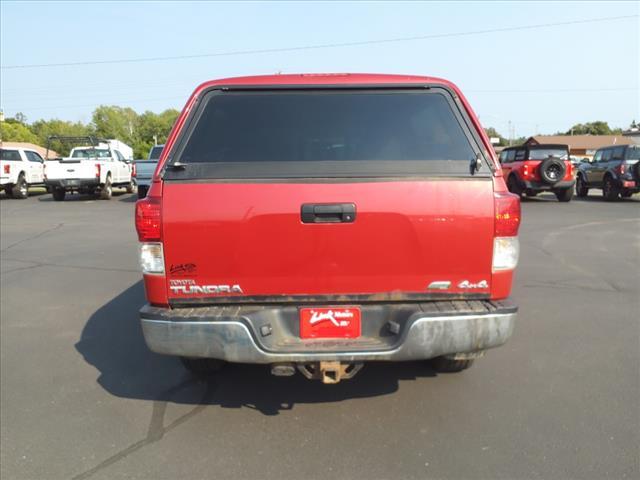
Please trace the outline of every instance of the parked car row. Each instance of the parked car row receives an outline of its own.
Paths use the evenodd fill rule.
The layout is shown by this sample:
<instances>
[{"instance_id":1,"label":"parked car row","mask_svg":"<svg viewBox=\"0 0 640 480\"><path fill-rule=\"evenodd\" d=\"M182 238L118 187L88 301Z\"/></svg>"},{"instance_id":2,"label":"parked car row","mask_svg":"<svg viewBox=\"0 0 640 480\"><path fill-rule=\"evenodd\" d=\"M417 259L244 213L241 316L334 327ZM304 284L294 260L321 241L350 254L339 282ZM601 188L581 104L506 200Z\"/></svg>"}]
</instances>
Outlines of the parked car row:
<instances>
[{"instance_id":1,"label":"parked car row","mask_svg":"<svg viewBox=\"0 0 640 480\"><path fill-rule=\"evenodd\" d=\"M96 195L101 199L111 199L114 186L124 188L129 193L134 193L139 186L139 197L143 198L146 194L163 145L155 146L151 149L148 160L133 162L133 150L121 141L100 139L92 137L73 137L51 136L48 143L54 140L64 143L78 143L82 145L71 148L69 156L45 161L37 151L27 148L0 148L0 189L4 190L7 196L23 199L27 198L29 187L44 186L56 201L63 201L68 194L75 193ZM142 174L137 178L138 167Z\"/></svg>"},{"instance_id":2,"label":"parked car row","mask_svg":"<svg viewBox=\"0 0 640 480\"><path fill-rule=\"evenodd\" d=\"M552 191L560 202L567 202L571 200L575 191L578 197L586 197L590 188L601 188L605 200L612 201L621 197L626 198L640 191L640 145L621 145L602 148L597 151L592 161L584 157L576 167L575 159L569 157L569 146L551 144L525 145L506 148L501 152L499 158L509 191L520 196L532 197L543 191Z\"/></svg>"},{"instance_id":3,"label":"parked car row","mask_svg":"<svg viewBox=\"0 0 640 480\"><path fill-rule=\"evenodd\" d=\"M147 159L131 161L132 149L120 141L95 139L91 137L50 137L55 140L66 141L83 140L92 144L73 148L68 157L45 162L37 151L27 148L0 148L0 189L12 198L27 198L29 186L45 186L57 201L63 201L68 193L97 194L100 199L110 199L113 187L125 187L128 193L138 192L138 198L145 198L164 145L156 145L151 148ZM559 201L568 202L573 198L574 188L578 197L586 197L591 188L602 189L603 197L609 201L627 197L640 192L640 145L622 145L605 147L598 150L592 160L585 158L580 160L570 155L568 146L555 144L509 146L500 153L499 158L509 191L520 196L534 197L541 192L553 192Z\"/></svg>"},{"instance_id":4,"label":"parked car row","mask_svg":"<svg viewBox=\"0 0 640 480\"><path fill-rule=\"evenodd\" d=\"M132 150L120 141L96 139L92 137L50 137L53 139L67 143L79 142L85 144L72 148L68 157L60 158L46 163L44 168L45 184L56 201L63 201L68 193L75 193L97 195L101 199L111 199L113 187L125 187L128 193L133 193L136 188L134 179L135 173L132 161ZM126 151L127 156L121 152Z\"/></svg>"}]
</instances>

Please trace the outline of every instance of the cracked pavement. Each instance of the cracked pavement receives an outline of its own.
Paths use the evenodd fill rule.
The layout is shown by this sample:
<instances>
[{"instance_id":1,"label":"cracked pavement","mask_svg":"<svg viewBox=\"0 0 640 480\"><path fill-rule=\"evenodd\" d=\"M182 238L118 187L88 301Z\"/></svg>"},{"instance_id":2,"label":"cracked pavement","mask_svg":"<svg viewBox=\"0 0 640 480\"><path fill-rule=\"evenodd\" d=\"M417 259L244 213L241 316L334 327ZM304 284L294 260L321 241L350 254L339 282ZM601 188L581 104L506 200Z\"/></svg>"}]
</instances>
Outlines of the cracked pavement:
<instances>
[{"instance_id":1,"label":"cracked pavement","mask_svg":"<svg viewBox=\"0 0 640 480\"><path fill-rule=\"evenodd\" d=\"M145 298L137 267L137 248L133 222L134 197L118 193L110 202L75 196L61 204L42 193L23 201L0 198L0 477L4 479L45 479L354 478L638 478L640 434L640 196L619 203L604 203L595 192L587 199L560 204L547 195L523 203L520 262L513 294L521 309L514 336L506 346L489 352L469 370L459 375L437 375L423 363L368 365L353 379L334 386L310 382L301 377L275 378L265 366L232 365L206 382L189 377L175 359L150 353L145 347L136 315Z\"/></svg>"}]
</instances>

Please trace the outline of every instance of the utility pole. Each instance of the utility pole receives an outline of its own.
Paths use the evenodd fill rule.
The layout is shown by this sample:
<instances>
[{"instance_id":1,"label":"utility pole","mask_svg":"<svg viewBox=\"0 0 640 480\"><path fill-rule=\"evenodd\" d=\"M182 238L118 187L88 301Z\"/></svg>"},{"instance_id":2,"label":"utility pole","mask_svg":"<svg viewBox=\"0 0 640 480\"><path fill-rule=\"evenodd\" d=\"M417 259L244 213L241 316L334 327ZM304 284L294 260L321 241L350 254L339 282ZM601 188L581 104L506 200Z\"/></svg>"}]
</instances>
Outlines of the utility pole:
<instances>
[{"instance_id":1,"label":"utility pole","mask_svg":"<svg viewBox=\"0 0 640 480\"><path fill-rule=\"evenodd\" d=\"M512 144L513 139L512 128L512 123L510 119L508 122L508 128L509 142L509 146L513 145Z\"/></svg>"}]
</instances>

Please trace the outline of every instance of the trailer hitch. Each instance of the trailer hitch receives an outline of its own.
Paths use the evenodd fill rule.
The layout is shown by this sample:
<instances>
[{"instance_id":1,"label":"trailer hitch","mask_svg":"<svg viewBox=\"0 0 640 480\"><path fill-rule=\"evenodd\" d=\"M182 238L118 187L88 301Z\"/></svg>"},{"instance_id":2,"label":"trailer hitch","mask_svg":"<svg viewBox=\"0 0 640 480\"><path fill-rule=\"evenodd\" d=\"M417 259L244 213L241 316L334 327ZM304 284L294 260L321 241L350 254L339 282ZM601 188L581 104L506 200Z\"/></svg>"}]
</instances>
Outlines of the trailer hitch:
<instances>
[{"instance_id":1,"label":"trailer hitch","mask_svg":"<svg viewBox=\"0 0 640 480\"><path fill-rule=\"evenodd\" d=\"M336 361L323 361L319 362L302 364L297 364L298 369L307 379L318 379L327 384L335 384L344 379L349 379L356 375L363 366L363 362L353 363L347 363Z\"/></svg>"}]
</instances>

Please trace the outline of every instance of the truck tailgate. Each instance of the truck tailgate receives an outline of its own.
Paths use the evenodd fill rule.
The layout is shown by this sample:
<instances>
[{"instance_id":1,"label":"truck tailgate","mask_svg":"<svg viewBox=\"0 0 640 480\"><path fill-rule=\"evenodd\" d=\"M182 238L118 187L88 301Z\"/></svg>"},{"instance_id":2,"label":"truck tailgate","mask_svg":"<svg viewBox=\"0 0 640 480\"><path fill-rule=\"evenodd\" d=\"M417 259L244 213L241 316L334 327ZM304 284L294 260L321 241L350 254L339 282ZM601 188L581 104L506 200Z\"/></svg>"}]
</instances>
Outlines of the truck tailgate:
<instances>
[{"instance_id":1,"label":"truck tailgate","mask_svg":"<svg viewBox=\"0 0 640 480\"><path fill-rule=\"evenodd\" d=\"M249 298L278 301L297 300L295 296L369 299L378 300L437 297L444 294L453 297L486 296L490 288L494 221L493 188L491 177L462 178L415 178L403 180L317 182L164 182L162 207L164 252L170 301L178 302L188 298L201 300L235 296L245 301ZM344 223L302 223L301 212L302 204L355 204L355 221Z\"/></svg>"},{"instance_id":2,"label":"truck tailgate","mask_svg":"<svg viewBox=\"0 0 640 480\"><path fill-rule=\"evenodd\" d=\"M47 179L51 180L64 179L86 179L95 178L97 169L95 161L48 161L45 163Z\"/></svg>"}]
</instances>

